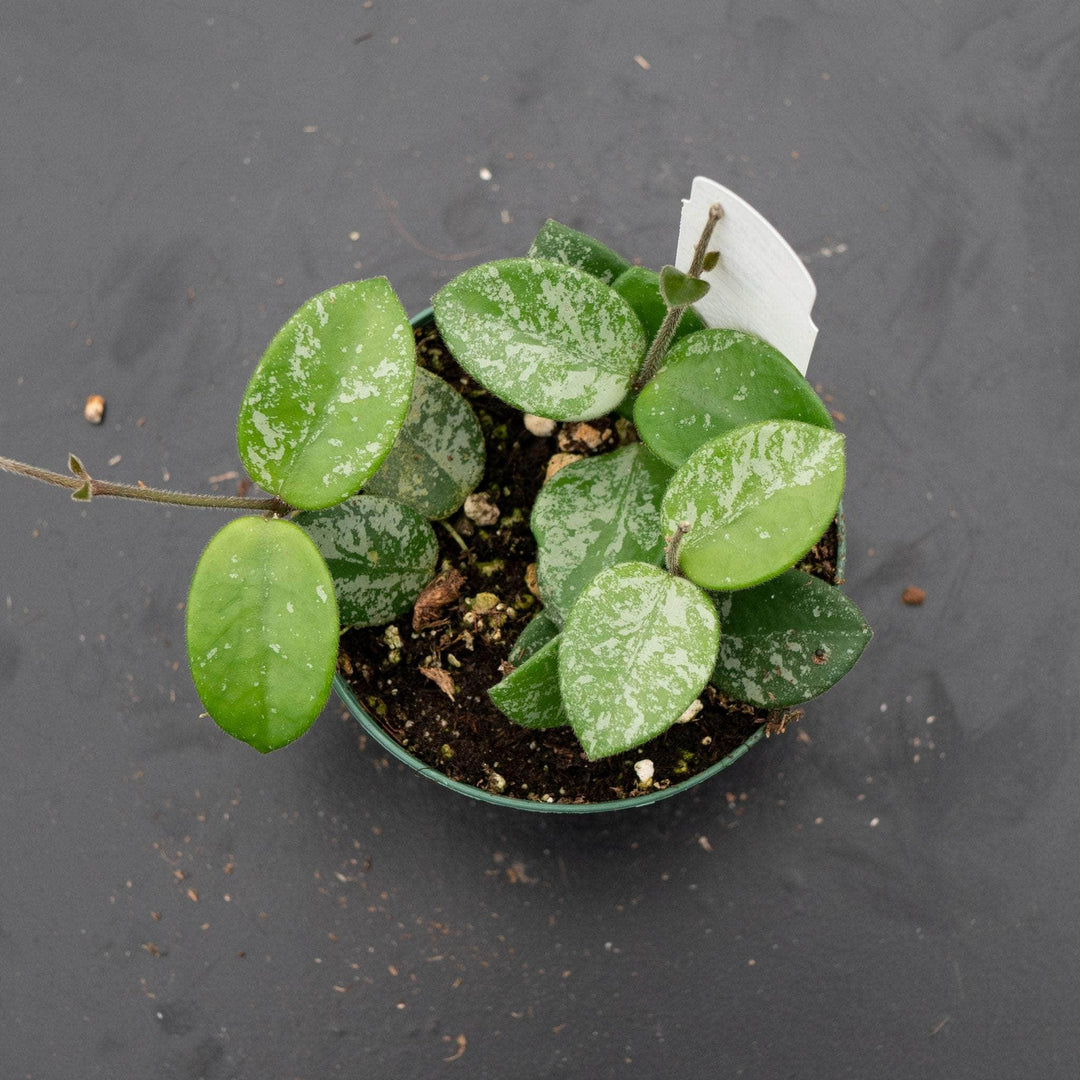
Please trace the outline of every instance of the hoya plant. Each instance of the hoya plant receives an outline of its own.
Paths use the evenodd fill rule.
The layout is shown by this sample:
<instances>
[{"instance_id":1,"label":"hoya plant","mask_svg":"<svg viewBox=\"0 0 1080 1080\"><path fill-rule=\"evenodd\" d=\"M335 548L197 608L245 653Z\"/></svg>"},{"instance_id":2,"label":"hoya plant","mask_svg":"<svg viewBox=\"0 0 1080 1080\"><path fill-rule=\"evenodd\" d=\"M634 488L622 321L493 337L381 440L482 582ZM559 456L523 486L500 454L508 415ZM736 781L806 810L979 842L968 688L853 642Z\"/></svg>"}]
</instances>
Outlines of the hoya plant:
<instances>
[{"instance_id":1,"label":"hoya plant","mask_svg":"<svg viewBox=\"0 0 1080 1080\"><path fill-rule=\"evenodd\" d=\"M694 309L710 289L703 277L724 255L709 245L723 206L712 206L686 272L667 265L658 273L634 266L597 241L554 221L542 228L528 255L475 266L449 282L433 299L437 330L461 367L485 389L523 412L554 421L585 421L618 412L636 433L619 448L569 464L546 482L530 512L542 609L523 630L489 695L510 722L533 728L570 725L589 759L637 748L680 720L710 682L728 699L767 708L794 706L827 690L855 663L871 633L858 610L837 588L795 568L838 514L845 474L844 439L802 373L770 343L745 331L706 326ZM302 736L329 698L342 629L383 625L406 613L435 574L438 548L433 524L455 513L484 476L485 440L469 402L448 383L417 365L410 320L384 277L336 285L305 302L272 339L243 394L236 431L240 458L265 498L187 495L95 480L73 455L66 476L0 457L0 468L70 488L78 501L108 495L254 511L231 520L210 540L195 569L186 608L187 649L194 683L208 713L225 731L266 753Z\"/></svg>"}]
</instances>

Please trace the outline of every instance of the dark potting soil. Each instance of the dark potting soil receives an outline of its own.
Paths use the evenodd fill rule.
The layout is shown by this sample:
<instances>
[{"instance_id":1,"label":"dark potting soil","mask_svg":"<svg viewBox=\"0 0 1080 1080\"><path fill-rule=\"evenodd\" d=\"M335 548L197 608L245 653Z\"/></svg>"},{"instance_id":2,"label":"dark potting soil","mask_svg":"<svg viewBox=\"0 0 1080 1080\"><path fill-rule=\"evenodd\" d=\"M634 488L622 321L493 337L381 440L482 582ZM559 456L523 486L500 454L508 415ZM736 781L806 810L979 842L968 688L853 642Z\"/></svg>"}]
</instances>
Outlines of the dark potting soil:
<instances>
[{"instance_id":1,"label":"dark potting soil","mask_svg":"<svg viewBox=\"0 0 1080 1080\"><path fill-rule=\"evenodd\" d=\"M630 422L609 417L582 423L560 423L551 435L535 435L526 428L522 414L489 394L459 368L430 323L416 331L419 362L454 385L472 404L487 440L487 468L473 500L449 522L435 525L440 547L438 574L411 612L387 626L344 633L338 665L367 711L393 739L428 765L469 786L520 799L564 803L594 803L638 796L688 780L736 749L763 724L768 734L781 732L801 711L768 711L729 702L707 686L698 714L631 752L596 761L588 761L570 727L540 730L523 728L506 719L488 698L487 690L502 677L501 667L518 635L541 606L535 591L535 542L529 528L529 513L554 456L600 454L636 437ZM837 538L835 523L801 565L827 580L834 581ZM652 780L644 785L634 767L645 758L652 762Z\"/></svg>"}]
</instances>

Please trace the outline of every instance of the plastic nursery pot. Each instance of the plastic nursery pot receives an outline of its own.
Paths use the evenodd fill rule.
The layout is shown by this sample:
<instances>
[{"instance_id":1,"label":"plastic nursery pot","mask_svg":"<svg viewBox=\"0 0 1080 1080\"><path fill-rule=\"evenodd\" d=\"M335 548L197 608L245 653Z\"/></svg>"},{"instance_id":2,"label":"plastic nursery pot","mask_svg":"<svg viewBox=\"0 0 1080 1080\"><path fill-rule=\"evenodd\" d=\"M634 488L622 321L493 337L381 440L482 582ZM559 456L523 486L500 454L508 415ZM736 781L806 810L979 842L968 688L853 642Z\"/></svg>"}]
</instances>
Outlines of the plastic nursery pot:
<instances>
[{"instance_id":1,"label":"plastic nursery pot","mask_svg":"<svg viewBox=\"0 0 1080 1080\"><path fill-rule=\"evenodd\" d=\"M413 755L393 739L364 708L341 673L336 672L333 684L334 690L349 712L371 738L390 755L416 773L454 792L488 804L524 811L563 814L579 814L600 813L646 806L684 792L709 779L739 759L764 737L765 725L761 726L733 751L698 774L663 789L630 798L591 803L563 803L536 801L495 794L450 778ZM842 581L846 554L844 520L840 512L836 568L838 582ZM429 307L413 317L411 323L414 329L422 327L433 320L433 310Z\"/></svg>"}]
</instances>

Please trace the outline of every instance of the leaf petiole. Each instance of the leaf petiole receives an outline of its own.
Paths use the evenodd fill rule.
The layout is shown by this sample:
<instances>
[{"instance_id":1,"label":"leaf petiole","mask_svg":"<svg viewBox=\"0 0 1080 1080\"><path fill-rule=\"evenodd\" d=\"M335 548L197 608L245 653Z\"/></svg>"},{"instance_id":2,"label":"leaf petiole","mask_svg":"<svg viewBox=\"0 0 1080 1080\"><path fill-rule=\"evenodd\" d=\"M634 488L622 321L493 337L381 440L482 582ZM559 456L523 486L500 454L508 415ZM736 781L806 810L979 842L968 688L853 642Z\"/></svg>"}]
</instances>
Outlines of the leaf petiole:
<instances>
[{"instance_id":1,"label":"leaf petiole","mask_svg":"<svg viewBox=\"0 0 1080 1080\"><path fill-rule=\"evenodd\" d=\"M72 490L72 497L85 502L96 496L109 496L174 505L228 509L246 509L263 511L280 516L288 515L294 508L277 496L251 497L186 493L93 479L78 458L71 454L68 461L74 475L70 476L0 456L0 469L46 483Z\"/></svg>"}]
</instances>

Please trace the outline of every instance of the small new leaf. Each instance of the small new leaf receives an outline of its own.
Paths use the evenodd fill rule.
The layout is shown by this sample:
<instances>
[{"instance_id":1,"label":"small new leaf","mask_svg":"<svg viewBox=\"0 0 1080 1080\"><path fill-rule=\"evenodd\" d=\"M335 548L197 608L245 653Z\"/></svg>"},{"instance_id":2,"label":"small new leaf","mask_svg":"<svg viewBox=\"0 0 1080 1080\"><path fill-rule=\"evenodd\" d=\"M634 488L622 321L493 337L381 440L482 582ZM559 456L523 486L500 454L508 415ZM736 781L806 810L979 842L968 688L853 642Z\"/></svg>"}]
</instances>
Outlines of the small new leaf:
<instances>
[{"instance_id":1,"label":"small new leaf","mask_svg":"<svg viewBox=\"0 0 1080 1080\"><path fill-rule=\"evenodd\" d=\"M76 501L90 501L92 497L92 492L90 482L88 481L72 492L71 498Z\"/></svg>"},{"instance_id":2,"label":"small new leaf","mask_svg":"<svg viewBox=\"0 0 1080 1080\"><path fill-rule=\"evenodd\" d=\"M714 250L706 253L702 264L702 268L704 272L712 271L718 264L720 257L720 251Z\"/></svg>"},{"instance_id":3,"label":"small new leaf","mask_svg":"<svg viewBox=\"0 0 1080 1080\"><path fill-rule=\"evenodd\" d=\"M612 283L612 288L626 299L640 320L650 343L662 325L667 312L667 306L660 291L659 276L655 270L640 266L631 266ZM706 325L692 308L687 308L679 322L674 335L674 339L705 329Z\"/></svg>"},{"instance_id":4,"label":"small new leaf","mask_svg":"<svg viewBox=\"0 0 1080 1080\"><path fill-rule=\"evenodd\" d=\"M665 265L659 273L659 283L661 294L669 308L685 307L698 302L709 292L710 284L698 278L692 277L670 265Z\"/></svg>"},{"instance_id":5,"label":"small new leaf","mask_svg":"<svg viewBox=\"0 0 1080 1080\"><path fill-rule=\"evenodd\" d=\"M69 453L68 464L69 471L75 476L81 478L89 479L89 475L81 460L73 453Z\"/></svg>"}]
</instances>

